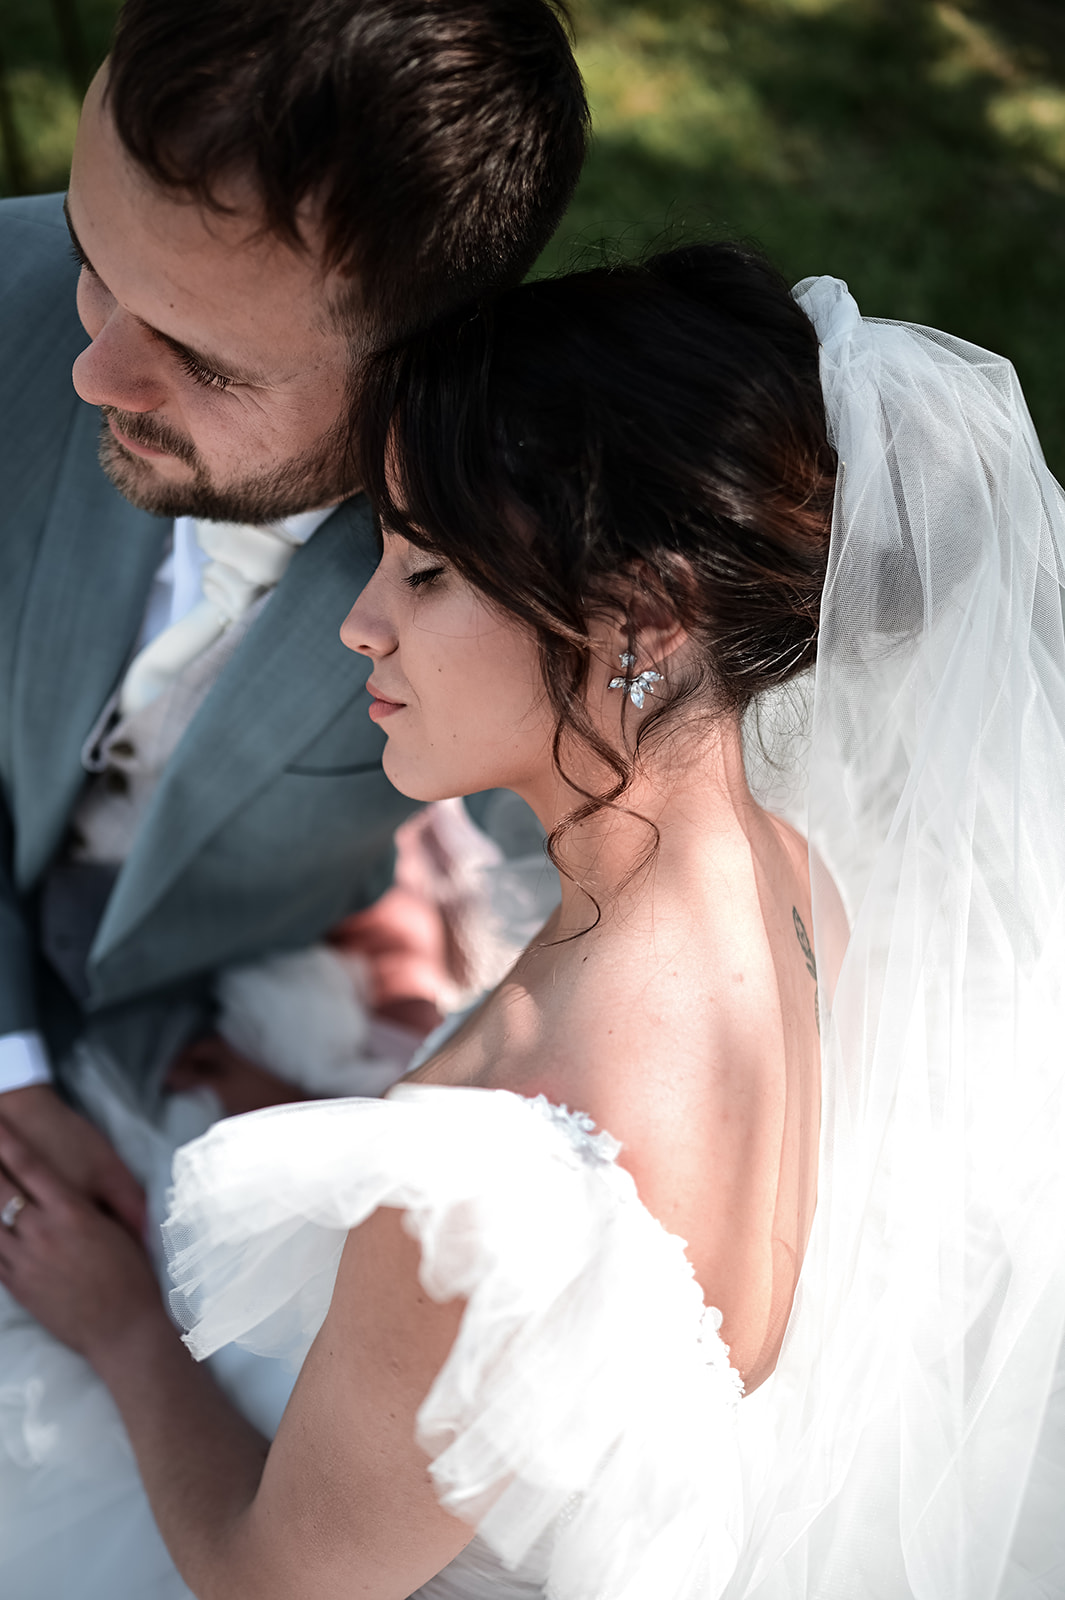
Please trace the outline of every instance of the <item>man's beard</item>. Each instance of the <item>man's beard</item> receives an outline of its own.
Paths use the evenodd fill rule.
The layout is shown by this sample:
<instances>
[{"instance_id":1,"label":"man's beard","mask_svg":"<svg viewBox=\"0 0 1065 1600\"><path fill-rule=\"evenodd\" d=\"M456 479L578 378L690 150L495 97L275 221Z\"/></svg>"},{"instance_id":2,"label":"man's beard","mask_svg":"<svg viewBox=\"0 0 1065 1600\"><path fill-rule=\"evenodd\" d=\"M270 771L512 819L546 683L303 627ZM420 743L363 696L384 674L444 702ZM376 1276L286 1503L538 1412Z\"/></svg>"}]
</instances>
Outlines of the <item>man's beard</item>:
<instances>
[{"instance_id":1,"label":"man's beard","mask_svg":"<svg viewBox=\"0 0 1065 1600\"><path fill-rule=\"evenodd\" d=\"M212 482L192 443L160 422L104 406L98 458L108 478L133 505L162 517L190 516L206 520L258 524L272 523L297 513L335 505L359 488L350 443L350 427L346 414L311 449L265 472L223 487ZM192 469L191 481L173 485L157 477L149 462L124 450L108 426L107 417L133 442L165 451Z\"/></svg>"}]
</instances>

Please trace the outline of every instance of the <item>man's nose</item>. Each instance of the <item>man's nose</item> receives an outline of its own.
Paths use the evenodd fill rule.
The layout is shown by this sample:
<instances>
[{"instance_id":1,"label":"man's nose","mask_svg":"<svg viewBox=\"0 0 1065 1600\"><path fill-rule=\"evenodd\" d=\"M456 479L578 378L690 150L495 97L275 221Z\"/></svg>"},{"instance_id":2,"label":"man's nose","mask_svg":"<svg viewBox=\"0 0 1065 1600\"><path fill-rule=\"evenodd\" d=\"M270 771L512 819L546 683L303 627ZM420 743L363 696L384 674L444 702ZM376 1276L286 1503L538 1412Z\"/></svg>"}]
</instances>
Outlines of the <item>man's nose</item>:
<instances>
[{"instance_id":1,"label":"man's nose","mask_svg":"<svg viewBox=\"0 0 1065 1600\"><path fill-rule=\"evenodd\" d=\"M163 371L164 352L145 326L112 301L110 311L98 324L90 345L77 358L71 371L74 388L82 399L95 406L107 406L130 412L146 412L158 409L168 396Z\"/></svg>"}]
</instances>

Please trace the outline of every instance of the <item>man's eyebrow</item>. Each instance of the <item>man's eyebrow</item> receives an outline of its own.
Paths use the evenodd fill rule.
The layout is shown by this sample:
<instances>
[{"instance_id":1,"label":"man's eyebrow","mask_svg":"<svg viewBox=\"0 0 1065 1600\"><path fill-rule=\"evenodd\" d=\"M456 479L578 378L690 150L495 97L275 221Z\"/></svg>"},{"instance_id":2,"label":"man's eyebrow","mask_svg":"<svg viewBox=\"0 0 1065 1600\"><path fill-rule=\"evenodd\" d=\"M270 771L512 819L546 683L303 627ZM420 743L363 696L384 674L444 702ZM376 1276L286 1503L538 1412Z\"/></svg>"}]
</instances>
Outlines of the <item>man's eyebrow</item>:
<instances>
[{"instance_id":1,"label":"man's eyebrow","mask_svg":"<svg viewBox=\"0 0 1065 1600\"><path fill-rule=\"evenodd\" d=\"M184 360L219 376L223 376L232 382L252 386L262 386L266 380L264 374L236 367L230 362L217 359L207 353L196 350L138 317L137 319L149 334ZM71 219L68 195L63 198L63 211L75 256L82 266L95 277L99 276L84 250Z\"/></svg>"}]
</instances>

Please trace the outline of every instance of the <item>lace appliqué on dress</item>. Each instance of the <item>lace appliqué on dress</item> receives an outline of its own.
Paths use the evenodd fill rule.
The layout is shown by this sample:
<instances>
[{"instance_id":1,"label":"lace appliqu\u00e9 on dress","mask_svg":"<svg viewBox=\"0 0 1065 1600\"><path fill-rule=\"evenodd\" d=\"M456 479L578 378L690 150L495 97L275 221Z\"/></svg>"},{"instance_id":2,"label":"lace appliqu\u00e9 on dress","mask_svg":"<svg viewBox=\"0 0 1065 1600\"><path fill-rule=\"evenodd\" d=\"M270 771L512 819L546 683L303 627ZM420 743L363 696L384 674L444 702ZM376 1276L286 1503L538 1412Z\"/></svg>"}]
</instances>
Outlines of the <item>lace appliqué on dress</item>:
<instances>
[{"instance_id":1,"label":"lace appliqu\u00e9 on dress","mask_svg":"<svg viewBox=\"0 0 1065 1600\"><path fill-rule=\"evenodd\" d=\"M570 1110L563 1104L555 1104L540 1094L526 1102L565 1136L573 1150L586 1161L597 1164L613 1164L622 1147L620 1142L606 1131L596 1132L594 1120L586 1113Z\"/></svg>"},{"instance_id":2,"label":"lace appliqu\u00e9 on dress","mask_svg":"<svg viewBox=\"0 0 1065 1600\"><path fill-rule=\"evenodd\" d=\"M596 1131L595 1121L586 1113L571 1110L563 1104L555 1104L542 1094L527 1099L526 1103L562 1134L572 1150L581 1160L594 1165L615 1165L622 1143L605 1131ZM696 1338L704 1363L722 1383L724 1402L734 1411L745 1393L742 1377L729 1361L729 1348L720 1337L722 1314L716 1306L703 1306L699 1317ZM694 1287L694 1269L687 1263Z\"/></svg>"},{"instance_id":3,"label":"lace appliqu\u00e9 on dress","mask_svg":"<svg viewBox=\"0 0 1065 1600\"><path fill-rule=\"evenodd\" d=\"M721 1339L719 1331L723 1320L721 1311L713 1305L704 1307L700 1320L700 1326L697 1339L705 1364L723 1381L725 1401L734 1411L745 1394L744 1382L739 1372L730 1362L730 1347Z\"/></svg>"}]
</instances>

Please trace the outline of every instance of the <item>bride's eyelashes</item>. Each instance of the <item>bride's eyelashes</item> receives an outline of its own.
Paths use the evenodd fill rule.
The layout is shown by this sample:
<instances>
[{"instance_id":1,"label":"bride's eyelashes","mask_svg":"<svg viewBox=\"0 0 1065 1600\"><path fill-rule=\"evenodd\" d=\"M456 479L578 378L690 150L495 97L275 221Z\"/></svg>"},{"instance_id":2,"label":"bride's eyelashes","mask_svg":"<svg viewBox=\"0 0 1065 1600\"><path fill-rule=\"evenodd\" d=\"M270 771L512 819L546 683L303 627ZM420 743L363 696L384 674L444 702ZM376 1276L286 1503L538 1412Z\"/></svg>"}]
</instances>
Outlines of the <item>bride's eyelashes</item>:
<instances>
[{"instance_id":1,"label":"bride's eyelashes","mask_svg":"<svg viewBox=\"0 0 1065 1600\"><path fill-rule=\"evenodd\" d=\"M446 569L442 564L418 569L407 574L406 581L409 587L416 590L425 586L432 584L443 575Z\"/></svg>"}]
</instances>

